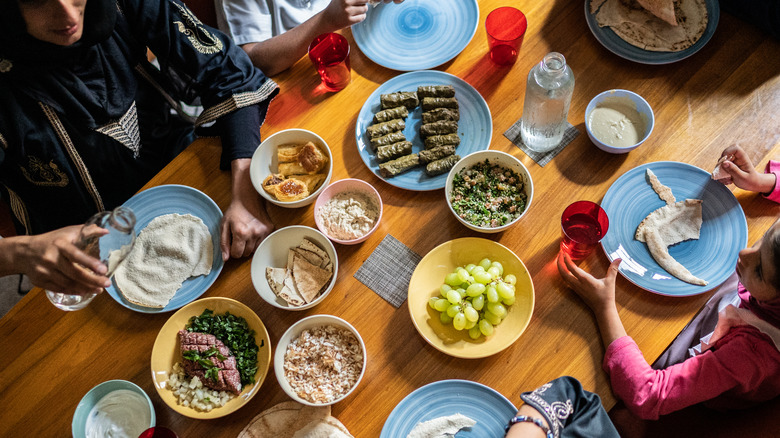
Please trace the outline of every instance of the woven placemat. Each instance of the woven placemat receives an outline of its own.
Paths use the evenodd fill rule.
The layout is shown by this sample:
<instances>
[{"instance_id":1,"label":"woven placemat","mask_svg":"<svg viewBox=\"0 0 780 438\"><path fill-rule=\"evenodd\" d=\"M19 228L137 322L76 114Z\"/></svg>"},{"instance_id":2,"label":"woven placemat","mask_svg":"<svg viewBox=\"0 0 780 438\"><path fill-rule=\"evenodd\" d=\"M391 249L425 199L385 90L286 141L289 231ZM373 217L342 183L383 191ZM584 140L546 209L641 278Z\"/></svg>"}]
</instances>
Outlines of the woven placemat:
<instances>
[{"instance_id":1,"label":"woven placemat","mask_svg":"<svg viewBox=\"0 0 780 438\"><path fill-rule=\"evenodd\" d=\"M396 308L401 306L407 297L409 282L413 272L422 257L410 249L388 233L368 258L360 267L353 276Z\"/></svg>"},{"instance_id":2,"label":"woven placemat","mask_svg":"<svg viewBox=\"0 0 780 438\"><path fill-rule=\"evenodd\" d=\"M579 130L571 124L567 122L567 126L562 139L558 146L547 152L536 152L530 149L523 143L520 132L521 119L519 119L503 134L518 147L542 167L548 163L560 152L575 138L580 134Z\"/></svg>"}]
</instances>

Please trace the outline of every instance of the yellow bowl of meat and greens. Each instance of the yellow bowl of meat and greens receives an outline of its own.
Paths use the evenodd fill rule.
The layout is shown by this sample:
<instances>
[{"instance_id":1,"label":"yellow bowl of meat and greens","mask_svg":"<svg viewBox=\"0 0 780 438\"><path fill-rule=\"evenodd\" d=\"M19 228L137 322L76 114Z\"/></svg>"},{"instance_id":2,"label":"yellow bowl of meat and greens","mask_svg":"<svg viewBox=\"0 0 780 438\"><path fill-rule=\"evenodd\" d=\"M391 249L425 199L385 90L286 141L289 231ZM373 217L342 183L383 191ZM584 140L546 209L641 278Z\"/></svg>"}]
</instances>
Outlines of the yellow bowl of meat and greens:
<instances>
[{"instance_id":1,"label":"yellow bowl of meat and greens","mask_svg":"<svg viewBox=\"0 0 780 438\"><path fill-rule=\"evenodd\" d=\"M493 150L475 152L461 159L451 170L446 180L445 193L448 206L455 217L468 228L482 233L494 233L506 230L523 217L530 207L533 196L533 185L530 173L520 160L507 153Z\"/></svg>"}]
</instances>

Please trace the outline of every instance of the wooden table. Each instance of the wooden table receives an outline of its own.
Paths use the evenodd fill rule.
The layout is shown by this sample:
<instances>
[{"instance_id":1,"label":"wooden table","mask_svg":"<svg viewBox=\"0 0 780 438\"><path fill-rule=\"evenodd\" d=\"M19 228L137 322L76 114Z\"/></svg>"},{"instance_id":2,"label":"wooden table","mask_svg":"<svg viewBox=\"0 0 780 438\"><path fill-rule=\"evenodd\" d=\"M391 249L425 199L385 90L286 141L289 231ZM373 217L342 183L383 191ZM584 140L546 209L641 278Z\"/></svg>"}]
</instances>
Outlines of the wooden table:
<instances>
[{"instance_id":1,"label":"wooden table","mask_svg":"<svg viewBox=\"0 0 780 438\"><path fill-rule=\"evenodd\" d=\"M365 179L379 189L386 209L379 230L360 246L337 246L340 264L337 287L323 303L305 312L283 312L261 301L250 281L250 259L231 260L204 297L227 296L247 304L263 319L274 344L291 324L306 315L322 313L337 315L352 323L363 336L368 350L368 367L362 383L349 398L333 407L333 413L358 437L378 437L386 417L405 396L418 387L441 379L468 379L491 386L519 405L519 394L561 375L572 375L601 396L607 410L615 403L606 374L600 369L603 351L594 319L586 307L560 280L554 262L560 239L559 217L564 206L580 198L599 202L614 179L638 165L652 161L677 160L711 170L724 147L739 142L759 166L780 155L780 44L725 13L711 42L693 57L667 66L640 65L619 58L597 43L585 24L582 2L512 2L526 13L530 24L518 62L510 68L495 67L488 59L483 21L489 11L507 2L481 0L480 25L472 41L459 56L438 68L465 79L483 95L491 109L494 127L491 148L508 152L522 160L532 174L536 193L531 211L516 226L501 234L484 236L514 249L530 270L535 284L536 305L530 325L514 346L480 361L451 358L428 345L415 330L405 305L397 310L352 276L385 235L391 234L421 255L449 239L480 235L461 226L447 210L441 190L420 193L398 189L381 181L363 164L356 149L355 118L364 101L378 85L400 73L377 66L357 50L349 30L344 32L352 45L352 84L337 94L318 92L319 78L306 58L276 79L283 91L274 101L262 130L263 137L286 128L304 128L318 133L331 145L335 161L333 180L349 177ZM59 311L36 288L0 321L3 357L0 367L0 436L63 436L69 433L73 412L80 398L94 385L110 379L127 379L140 385L153 399L159 424L171 427L181 436L235 436L258 412L287 399L270 371L258 395L240 410L219 420L196 421L175 413L162 402L152 384L149 362L153 341L170 314L149 315L129 311L103 293L86 310L70 313ZM582 133L546 167L540 167L501 134L521 116L526 74L548 51L562 51L577 76L569 119ZM584 133L584 109L593 95L611 88L631 89L648 99L656 114L655 132L642 147L626 155L611 155L597 149ZM683 298L666 297L646 292L619 278L616 298L625 325L650 361L657 357L708 298L708 294ZM229 174L218 170L219 146L215 140L203 139L195 142L146 186L173 183L190 185L205 192L224 209L229 204ZM737 189L735 193L745 210L752 244L768 228L780 211L775 204ZM298 223L314 227L313 206L294 210L268 206L277 228ZM600 252L581 264L601 276L609 263Z\"/></svg>"}]
</instances>

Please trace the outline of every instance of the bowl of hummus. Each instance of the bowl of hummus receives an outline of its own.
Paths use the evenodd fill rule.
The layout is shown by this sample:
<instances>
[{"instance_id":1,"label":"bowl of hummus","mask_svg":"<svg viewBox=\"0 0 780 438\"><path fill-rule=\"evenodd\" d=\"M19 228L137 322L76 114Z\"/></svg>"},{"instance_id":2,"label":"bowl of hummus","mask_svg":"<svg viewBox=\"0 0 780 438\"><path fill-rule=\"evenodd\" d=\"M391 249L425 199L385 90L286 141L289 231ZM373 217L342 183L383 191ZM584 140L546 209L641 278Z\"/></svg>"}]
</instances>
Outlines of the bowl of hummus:
<instances>
[{"instance_id":1,"label":"bowl of hummus","mask_svg":"<svg viewBox=\"0 0 780 438\"><path fill-rule=\"evenodd\" d=\"M382 216L383 206L381 198L378 192L371 184L359 179L348 178L337 181L327 186L316 201L314 215L316 224L319 230L335 243L350 245L365 241L377 228Z\"/></svg>"},{"instance_id":2,"label":"bowl of hummus","mask_svg":"<svg viewBox=\"0 0 780 438\"><path fill-rule=\"evenodd\" d=\"M631 91L618 89L613 89L601 93L592 99L586 108L585 115L585 122L587 133L592 142L600 149L613 154L624 154L638 147L651 135L654 125L654 113L647 101L637 94Z\"/></svg>"}]
</instances>

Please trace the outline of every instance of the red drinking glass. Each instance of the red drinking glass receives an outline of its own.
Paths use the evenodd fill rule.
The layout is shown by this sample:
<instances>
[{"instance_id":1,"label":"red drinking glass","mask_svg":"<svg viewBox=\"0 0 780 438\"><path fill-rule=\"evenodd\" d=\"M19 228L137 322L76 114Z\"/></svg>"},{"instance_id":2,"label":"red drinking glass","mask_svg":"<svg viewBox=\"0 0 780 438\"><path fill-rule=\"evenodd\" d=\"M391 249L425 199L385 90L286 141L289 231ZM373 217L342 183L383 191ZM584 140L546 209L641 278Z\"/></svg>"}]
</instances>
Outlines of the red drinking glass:
<instances>
[{"instance_id":1,"label":"red drinking glass","mask_svg":"<svg viewBox=\"0 0 780 438\"><path fill-rule=\"evenodd\" d=\"M527 27L527 20L524 14L518 9L511 7L499 7L488 14L485 24L490 52L490 57L492 61L499 65L511 65L516 61Z\"/></svg>"},{"instance_id":2,"label":"red drinking glass","mask_svg":"<svg viewBox=\"0 0 780 438\"><path fill-rule=\"evenodd\" d=\"M144 431L138 438L178 438L176 434L172 430L165 427L159 426L155 426Z\"/></svg>"},{"instance_id":3,"label":"red drinking glass","mask_svg":"<svg viewBox=\"0 0 780 438\"><path fill-rule=\"evenodd\" d=\"M318 36L309 44L308 53L311 60L320 75L323 84L329 91L338 91L346 87L351 81L351 71L349 59L350 46L346 38L339 34L335 33L326 33Z\"/></svg>"},{"instance_id":4,"label":"red drinking glass","mask_svg":"<svg viewBox=\"0 0 780 438\"><path fill-rule=\"evenodd\" d=\"M606 212L597 204L590 201L578 201L569 205L564 211L561 217L562 233L561 250L568 254L574 260L583 259L589 255L608 231L609 221Z\"/></svg>"}]
</instances>

